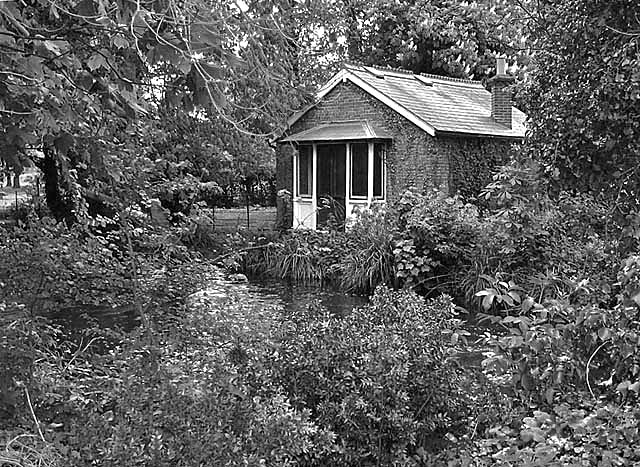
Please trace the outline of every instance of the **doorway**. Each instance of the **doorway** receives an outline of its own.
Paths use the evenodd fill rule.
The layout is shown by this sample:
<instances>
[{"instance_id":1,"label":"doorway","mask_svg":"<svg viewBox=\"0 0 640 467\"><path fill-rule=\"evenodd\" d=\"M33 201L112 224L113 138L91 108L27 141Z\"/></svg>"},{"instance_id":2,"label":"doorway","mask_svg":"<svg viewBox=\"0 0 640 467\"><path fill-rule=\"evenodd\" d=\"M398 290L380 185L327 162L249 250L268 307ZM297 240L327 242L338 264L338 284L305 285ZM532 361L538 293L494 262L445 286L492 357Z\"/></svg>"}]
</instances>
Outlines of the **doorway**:
<instances>
[{"instance_id":1,"label":"doorway","mask_svg":"<svg viewBox=\"0 0 640 467\"><path fill-rule=\"evenodd\" d=\"M343 227L346 213L345 207L346 183L346 145L342 144L326 144L317 146L317 204L318 208L317 215L317 227L326 226L329 221Z\"/></svg>"}]
</instances>

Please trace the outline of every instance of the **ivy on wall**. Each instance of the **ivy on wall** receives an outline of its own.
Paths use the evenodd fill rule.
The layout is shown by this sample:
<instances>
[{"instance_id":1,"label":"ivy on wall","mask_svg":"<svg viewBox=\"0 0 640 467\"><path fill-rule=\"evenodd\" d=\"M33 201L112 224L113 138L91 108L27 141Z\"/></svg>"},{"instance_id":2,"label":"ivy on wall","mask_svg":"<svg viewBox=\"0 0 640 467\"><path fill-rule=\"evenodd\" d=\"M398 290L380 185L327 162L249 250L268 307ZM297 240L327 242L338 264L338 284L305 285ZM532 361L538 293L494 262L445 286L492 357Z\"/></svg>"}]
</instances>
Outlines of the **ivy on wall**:
<instances>
[{"instance_id":1,"label":"ivy on wall","mask_svg":"<svg viewBox=\"0 0 640 467\"><path fill-rule=\"evenodd\" d=\"M482 189L490 182L493 173L497 167L507 162L514 151L517 144L510 140L474 138L440 138L440 144L449 155L449 184L450 192L460 194L463 198L468 199L477 196Z\"/></svg>"}]
</instances>

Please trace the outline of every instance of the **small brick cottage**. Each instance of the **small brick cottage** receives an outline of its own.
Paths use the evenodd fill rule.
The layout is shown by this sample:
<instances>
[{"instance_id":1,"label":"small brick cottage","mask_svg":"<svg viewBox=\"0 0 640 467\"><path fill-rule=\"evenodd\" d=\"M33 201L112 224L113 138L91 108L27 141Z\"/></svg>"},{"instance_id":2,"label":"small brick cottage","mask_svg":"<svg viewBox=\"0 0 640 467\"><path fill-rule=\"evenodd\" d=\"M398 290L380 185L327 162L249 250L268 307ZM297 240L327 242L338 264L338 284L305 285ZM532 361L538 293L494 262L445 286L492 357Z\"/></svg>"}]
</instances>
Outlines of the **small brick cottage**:
<instances>
[{"instance_id":1,"label":"small brick cottage","mask_svg":"<svg viewBox=\"0 0 640 467\"><path fill-rule=\"evenodd\" d=\"M281 227L316 228L324 224L331 213L339 219L347 218L359 207L366 207L377 202L395 201L407 187L424 191L435 188L451 193L474 194L488 182L492 169L507 159L515 144L523 140L525 115L511 105L509 86L514 79L506 74L504 60L498 58L496 75L489 82L492 91L488 92L480 82L432 75L416 74L399 70L346 64L318 93L316 103L293 115L288 121L287 131L278 139L276 164L278 190L287 189L292 195L291 207L287 210L280 209L278 223Z\"/></svg>"}]
</instances>

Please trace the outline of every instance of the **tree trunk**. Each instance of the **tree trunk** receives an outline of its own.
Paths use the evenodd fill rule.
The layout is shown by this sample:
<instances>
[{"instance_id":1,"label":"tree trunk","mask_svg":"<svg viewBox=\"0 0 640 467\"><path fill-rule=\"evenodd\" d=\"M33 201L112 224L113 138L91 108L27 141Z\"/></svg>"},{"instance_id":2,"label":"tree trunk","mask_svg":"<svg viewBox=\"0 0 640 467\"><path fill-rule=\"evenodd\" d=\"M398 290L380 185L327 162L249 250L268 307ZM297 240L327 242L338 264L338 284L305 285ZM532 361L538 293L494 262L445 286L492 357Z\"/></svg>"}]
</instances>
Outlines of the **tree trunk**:
<instances>
[{"instance_id":1,"label":"tree trunk","mask_svg":"<svg viewBox=\"0 0 640 467\"><path fill-rule=\"evenodd\" d=\"M65 221L70 224L74 223L76 219L73 213L73 204L65 195L59 171L58 163L54 147L44 147L44 158L38 162L38 166L42 172L44 181L45 195L48 207L55 219L59 221Z\"/></svg>"}]
</instances>

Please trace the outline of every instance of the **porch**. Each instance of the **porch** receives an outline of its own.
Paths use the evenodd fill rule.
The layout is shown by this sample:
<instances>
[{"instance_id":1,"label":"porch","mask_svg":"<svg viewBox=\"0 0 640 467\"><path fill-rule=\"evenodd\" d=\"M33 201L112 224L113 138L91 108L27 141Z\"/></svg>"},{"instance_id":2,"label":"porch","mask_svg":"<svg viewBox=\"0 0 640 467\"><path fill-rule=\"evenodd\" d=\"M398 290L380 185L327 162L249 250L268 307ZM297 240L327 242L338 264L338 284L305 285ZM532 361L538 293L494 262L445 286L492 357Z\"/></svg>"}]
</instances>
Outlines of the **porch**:
<instances>
[{"instance_id":1,"label":"porch","mask_svg":"<svg viewBox=\"0 0 640 467\"><path fill-rule=\"evenodd\" d=\"M386 154L390 137L385 131L364 121L325 124L283 139L282 142L288 142L297 146L293 158L293 228L323 228L329 223L342 226L353 214L356 208L366 208L374 202L384 202L386 197Z\"/></svg>"}]
</instances>

